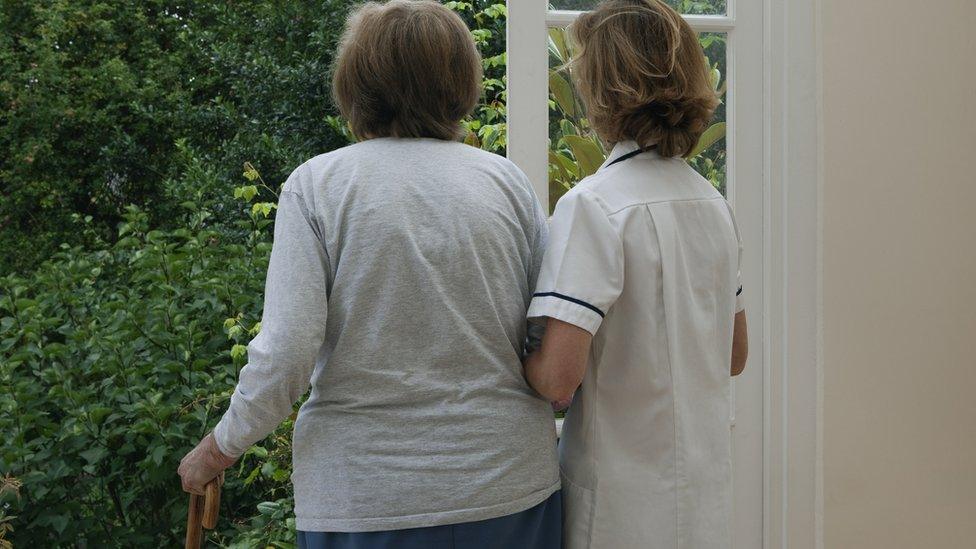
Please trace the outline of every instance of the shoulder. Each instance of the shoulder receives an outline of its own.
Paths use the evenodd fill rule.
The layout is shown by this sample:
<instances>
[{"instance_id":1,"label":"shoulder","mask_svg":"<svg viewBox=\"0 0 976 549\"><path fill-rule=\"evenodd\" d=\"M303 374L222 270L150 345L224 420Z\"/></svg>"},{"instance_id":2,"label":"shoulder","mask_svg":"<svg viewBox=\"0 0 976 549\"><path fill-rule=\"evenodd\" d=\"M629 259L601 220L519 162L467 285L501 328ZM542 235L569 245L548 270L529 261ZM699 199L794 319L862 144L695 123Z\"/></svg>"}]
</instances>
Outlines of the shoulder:
<instances>
[{"instance_id":1,"label":"shoulder","mask_svg":"<svg viewBox=\"0 0 976 549\"><path fill-rule=\"evenodd\" d=\"M283 186L282 190L304 195L311 194L317 187L314 182L323 180L328 176L347 169L364 157L377 154L372 145L367 146L367 142L360 142L341 147L332 151L320 154L308 159L293 170Z\"/></svg>"},{"instance_id":2,"label":"shoulder","mask_svg":"<svg viewBox=\"0 0 976 549\"><path fill-rule=\"evenodd\" d=\"M460 148L464 149L464 153L474 161L482 164L490 169L516 180L528 186L528 178L520 168L507 157L465 144L459 144Z\"/></svg>"},{"instance_id":3,"label":"shoulder","mask_svg":"<svg viewBox=\"0 0 976 549\"><path fill-rule=\"evenodd\" d=\"M456 146L459 150L458 154L466 158L467 167L473 168L485 174L496 184L514 194L520 202L526 205L537 202L536 193L530 181L524 172L514 163L504 156L490 152L468 145L460 143Z\"/></svg>"},{"instance_id":4,"label":"shoulder","mask_svg":"<svg viewBox=\"0 0 976 549\"><path fill-rule=\"evenodd\" d=\"M581 181L576 187L594 196L604 204L610 214L615 214L630 209L631 206L692 200L706 200L721 199L722 196L709 181L704 178L685 161L679 158L664 158L654 155L648 155L628 160L626 163L605 167Z\"/></svg>"},{"instance_id":5,"label":"shoulder","mask_svg":"<svg viewBox=\"0 0 976 549\"><path fill-rule=\"evenodd\" d=\"M602 223L610 218L613 212L612 207L598 191L593 189L591 185L584 184L585 180L565 193L557 202L553 215L553 220L572 220L572 222L577 223L585 220Z\"/></svg>"},{"instance_id":6,"label":"shoulder","mask_svg":"<svg viewBox=\"0 0 976 549\"><path fill-rule=\"evenodd\" d=\"M603 169L582 180L560 198L557 207L564 202L568 205L591 204L608 216L619 208L617 195L619 194L614 187L614 180L606 175Z\"/></svg>"}]
</instances>

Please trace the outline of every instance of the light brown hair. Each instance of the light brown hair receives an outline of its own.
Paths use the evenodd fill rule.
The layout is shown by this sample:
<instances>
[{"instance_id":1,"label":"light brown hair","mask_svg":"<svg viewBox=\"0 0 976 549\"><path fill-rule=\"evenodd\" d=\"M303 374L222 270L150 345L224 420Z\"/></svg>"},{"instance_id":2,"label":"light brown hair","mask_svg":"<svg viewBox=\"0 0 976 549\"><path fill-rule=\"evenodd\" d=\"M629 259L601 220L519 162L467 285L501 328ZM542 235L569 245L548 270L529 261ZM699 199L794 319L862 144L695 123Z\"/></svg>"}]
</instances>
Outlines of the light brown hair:
<instances>
[{"instance_id":1,"label":"light brown hair","mask_svg":"<svg viewBox=\"0 0 976 549\"><path fill-rule=\"evenodd\" d=\"M705 57L696 34L682 17L661 0L605 0L594 10L581 15L571 28L571 35L577 51L569 65L592 126L602 138L612 143L632 139L642 147L655 146L661 155L669 157L689 155L708 126L719 101L711 82Z\"/></svg>"},{"instance_id":2,"label":"light brown hair","mask_svg":"<svg viewBox=\"0 0 976 549\"><path fill-rule=\"evenodd\" d=\"M449 140L462 136L460 121L473 111L481 95L482 66L481 59L469 30L458 15L443 5L429 0L393 0L386 3L368 2L360 6L348 17L333 70L333 95L341 113L349 122L353 132L358 138L395 137L427 137Z\"/></svg>"}]
</instances>

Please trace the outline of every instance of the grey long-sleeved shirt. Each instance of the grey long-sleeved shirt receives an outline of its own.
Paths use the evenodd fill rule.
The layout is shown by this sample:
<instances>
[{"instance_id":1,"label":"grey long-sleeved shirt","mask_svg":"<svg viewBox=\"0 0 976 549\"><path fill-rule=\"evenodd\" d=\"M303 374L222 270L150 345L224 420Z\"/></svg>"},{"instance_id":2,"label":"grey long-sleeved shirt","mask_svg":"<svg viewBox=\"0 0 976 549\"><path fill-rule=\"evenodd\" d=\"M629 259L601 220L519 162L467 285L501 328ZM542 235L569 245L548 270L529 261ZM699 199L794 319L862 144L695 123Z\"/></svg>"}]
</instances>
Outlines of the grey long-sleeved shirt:
<instances>
[{"instance_id":1,"label":"grey long-sleeved shirt","mask_svg":"<svg viewBox=\"0 0 976 549\"><path fill-rule=\"evenodd\" d=\"M293 452L297 528L307 531L377 531L482 520L526 510L544 500L560 486L551 408L526 385L521 363L527 328L525 317L547 238L545 215L524 174L508 160L459 143L435 139L373 139L311 159L293 172L280 194L261 330L248 347L248 358L228 410L214 431L220 451L235 457L272 431L311 385L311 394L297 416Z\"/></svg>"}]
</instances>

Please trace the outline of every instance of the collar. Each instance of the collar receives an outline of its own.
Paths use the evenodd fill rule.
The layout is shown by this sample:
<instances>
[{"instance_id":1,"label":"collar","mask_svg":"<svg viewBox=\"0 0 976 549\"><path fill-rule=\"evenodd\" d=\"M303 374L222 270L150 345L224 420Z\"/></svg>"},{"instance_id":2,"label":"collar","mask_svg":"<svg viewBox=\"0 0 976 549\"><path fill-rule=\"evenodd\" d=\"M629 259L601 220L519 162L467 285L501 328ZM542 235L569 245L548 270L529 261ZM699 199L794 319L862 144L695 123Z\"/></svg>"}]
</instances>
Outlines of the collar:
<instances>
[{"instance_id":1,"label":"collar","mask_svg":"<svg viewBox=\"0 0 976 549\"><path fill-rule=\"evenodd\" d=\"M605 168L624 155L631 153L640 149L640 148L636 142L632 140L627 140L625 141L617 142L613 147L605 162L601 165L599 169L603 169Z\"/></svg>"}]
</instances>

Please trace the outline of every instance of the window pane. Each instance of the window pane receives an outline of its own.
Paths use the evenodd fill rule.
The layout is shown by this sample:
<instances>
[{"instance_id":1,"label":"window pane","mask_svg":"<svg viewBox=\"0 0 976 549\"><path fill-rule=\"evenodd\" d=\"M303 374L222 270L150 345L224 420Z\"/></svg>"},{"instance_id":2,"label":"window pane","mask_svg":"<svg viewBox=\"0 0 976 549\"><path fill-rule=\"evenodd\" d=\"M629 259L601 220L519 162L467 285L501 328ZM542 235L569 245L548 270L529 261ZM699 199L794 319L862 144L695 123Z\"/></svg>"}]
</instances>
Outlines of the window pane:
<instances>
[{"instance_id":1,"label":"window pane","mask_svg":"<svg viewBox=\"0 0 976 549\"><path fill-rule=\"evenodd\" d=\"M549 29L549 63L550 67L549 90L549 186L550 208L554 208L556 200L581 179L594 172L604 160L609 150L590 128L570 75L562 66L572 53L563 28ZM726 33L701 33L700 39L712 73L713 83L723 100L717 109L711 126L702 137L698 145L703 148L690 159L689 163L724 195L726 191L726 144L725 139L726 123Z\"/></svg>"},{"instance_id":2,"label":"window pane","mask_svg":"<svg viewBox=\"0 0 976 549\"><path fill-rule=\"evenodd\" d=\"M670 5L681 14L707 15L722 15L726 14L727 6L727 0L665 0ZM554 10L589 10L594 8L598 4L600 0L551 0L549 7Z\"/></svg>"}]
</instances>

